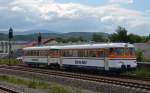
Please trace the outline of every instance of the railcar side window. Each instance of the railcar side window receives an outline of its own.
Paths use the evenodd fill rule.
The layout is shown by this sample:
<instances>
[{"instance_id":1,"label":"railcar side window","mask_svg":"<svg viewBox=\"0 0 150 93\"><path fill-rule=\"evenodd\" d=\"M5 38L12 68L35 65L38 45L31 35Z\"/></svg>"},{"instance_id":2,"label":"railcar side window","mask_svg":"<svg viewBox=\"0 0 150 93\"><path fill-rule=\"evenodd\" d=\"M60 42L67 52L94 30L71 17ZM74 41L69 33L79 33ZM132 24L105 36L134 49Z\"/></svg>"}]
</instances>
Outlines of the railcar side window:
<instances>
[{"instance_id":1,"label":"railcar side window","mask_svg":"<svg viewBox=\"0 0 150 93\"><path fill-rule=\"evenodd\" d=\"M37 51L35 49L34 54L33 56L37 56Z\"/></svg>"},{"instance_id":2,"label":"railcar side window","mask_svg":"<svg viewBox=\"0 0 150 93\"><path fill-rule=\"evenodd\" d=\"M48 56L54 57L58 57L59 55L59 50L53 49L54 50L50 50L48 54L50 55ZM63 53L64 53L64 51L60 51Z\"/></svg>"},{"instance_id":3,"label":"railcar side window","mask_svg":"<svg viewBox=\"0 0 150 93\"><path fill-rule=\"evenodd\" d=\"M48 52L44 50L33 50L29 51L24 51L24 55L27 56L47 56L47 54Z\"/></svg>"},{"instance_id":4,"label":"railcar side window","mask_svg":"<svg viewBox=\"0 0 150 93\"><path fill-rule=\"evenodd\" d=\"M104 57L104 51L101 51L97 49L80 49L74 50L76 49L72 50L62 50L61 52L62 56L67 57Z\"/></svg>"},{"instance_id":5,"label":"railcar side window","mask_svg":"<svg viewBox=\"0 0 150 93\"><path fill-rule=\"evenodd\" d=\"M84 57L84 50L80 49L79 51L78 49L78 57Z\"/></svg>"},{"instance_id":6,"label":"railcar side window","mask_svg":"<svg viewBox=\"0 0 150 93\"><path fill-rule=\"evenodd\" d=\"M112 55L114 54L114 49L112 48L109 49L109 54Z\"/></svg>"},{"instance_id":7,"label":"railcar side window","mask_svg":"<svg viewBox=\"0 0 150 93\"><path fill-rule=\"evenodd\" d=\"M28 55L28 51L24 51L24 56L27 56Z\"/></svg>"},{"instance_id":8,"label":"railcar side window","mask_svg":"<svg viewBox=\"0 0 150 93\"><path fill-rule=\"evenodd\" d=\"M67 52L64 50L62 50L62 56L66 57L67 56Z\"/></svg>"},{"instance_id":9,"label":"railcar side window","mask_svg":"<svg viewBox=\"0 0 150 93\"><path fill-rule=\"evenodd\" d=\"M90 54L90 57L96 57L96 51L94 50L90 50L89 54L90 52L89 56Z\"/></svg>"},{"instance_id":10,"label":"railcar side window","mask_svg":"<svg viewBox=\"0 0 150 93\"><path fill-rule=\"evenodd\" d=\"M104 51L97 51L96 56L97 57L104 57L105 56Z\"/></svg>"},{"instance_id":11,"label":"railcar side window","mask_svg":"<svg viewBox=\"0 0 150 93\"><path fill-rule=\"evenodd\" d=\"M77 57L78 55L78 51L77 50L73 50L73 57Z\"/></svg>"},{"instance_id":12,"label":"railcar side window","mask_svg":"<svg viewBox=\"0 0 150 93\"><path fill-rule=\"evenodd\" d=\"M84 57L88 57L88 50L85 49L84 52Z\"/></svg>"},{"instance_id":13,"label":"railcar side window","mask_svg":"<svg viewBox=\"0 0 150 93\"><path fill-rule=\"evenodd\" d=\"M72 51L73 52L72 50L68 50L68 56L70 57L74 56L73 55Z\"/></svg>"},{"instance_id":14,"label":"railcar side window","mask_svg":"<svg viewBox=\"0 0 150 93\"><path fill-rule=\"evenodd\" d=\"M43 51L41 49L39 52L39 56L42 56L43 55Z\"/></svg>"},{"instance_id":15,"label":"railcar side window","mask_svg":"<svg viewBox=\"0 0 150 93\"><path fill-rule=\"evenodd\" d=\"M39 56L39 51L37 49L36 54L36 56Z\"/></svg>"},{"instance_id":16,"label":"railcar side window","mask_svg":"<svg viewBox=\"0 0 150 93\"><path fill-rule=\"evenodd\" d=\"M29 54L31 57L33 55L33 51L30 51Z\"/></svg>"}]
</instances>

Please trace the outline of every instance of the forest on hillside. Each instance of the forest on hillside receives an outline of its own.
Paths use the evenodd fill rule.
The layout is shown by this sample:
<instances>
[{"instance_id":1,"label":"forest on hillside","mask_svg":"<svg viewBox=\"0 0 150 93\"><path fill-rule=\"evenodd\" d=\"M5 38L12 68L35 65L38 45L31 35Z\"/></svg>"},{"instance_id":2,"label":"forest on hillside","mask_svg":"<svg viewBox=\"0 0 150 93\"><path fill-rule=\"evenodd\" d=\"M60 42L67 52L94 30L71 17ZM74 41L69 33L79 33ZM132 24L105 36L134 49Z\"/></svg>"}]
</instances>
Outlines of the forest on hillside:
<instances>
[{"instance_id":1,"label":"forest on hillside","mask_svg":"<svg viewBox=\"0 0 150 93\"><path fill-rule=\"evenodd\" d=\"M76 32L60 33L41 33L41 35L42 39L51 38L57 39L56 40L56 41L64 43L73 42L123 42L128 43L126 42L133 43L139 43L148 42L146 41L150 40L150 34L146 35L148 36L142 36L131 33L129 35L128 32L124 27L119 26L114 33L110 34L102 32ZM34 34L18 35L14 35L13 39L16 41L30 41L37 40L37 38L39 34L40 33L34 33ZM8 35L6 33L4 34L5 33L0 33L0 40L8 40Z\"/></svg>"}]
</instances>

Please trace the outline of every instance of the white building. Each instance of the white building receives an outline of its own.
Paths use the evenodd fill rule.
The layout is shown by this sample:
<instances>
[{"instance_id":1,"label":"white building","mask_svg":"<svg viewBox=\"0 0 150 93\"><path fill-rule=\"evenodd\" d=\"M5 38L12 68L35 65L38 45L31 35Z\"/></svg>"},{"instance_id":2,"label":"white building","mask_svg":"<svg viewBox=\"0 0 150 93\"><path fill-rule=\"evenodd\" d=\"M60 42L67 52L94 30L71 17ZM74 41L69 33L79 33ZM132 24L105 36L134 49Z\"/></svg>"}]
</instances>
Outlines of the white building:
<instances>
[{"instance_id":1,"label":"white building","mask_svg":"<svg viewBox=\"0 0 150 93\"><path fill-rule=\"evenodd\" d=\"M9 53L9 41L0 41L0 57L4 57L8 55ZM14 42L10 42L11 44L11 48L13 52L15 50L15 46L12 45L16 44Z\"/></svg>"},{"instance_id":2,"label":"white building","mask_svg":"<svg viewBox=\"0 0 150 93\"><path fill-rule=\"evenodd\" d=\"M13 52L14 57L15 56L19 56L22 54L19 52L23 52L20 50L25 47L33 46L37 46L38 44L38 42L36 41L30 42L30 43L26 41L12 41L11 44L11 48ZM0 41L0 58L8 56L9 52L9 41ZM43 39L42 41L42 45L53 45L59 43L57 42L53 39Z\"/></svg>"},{"instance_id":3,"label":"white building","mask_svg":"<svg viewBox=\"0 0 150 93\"><path fill-rule=\"evenodd\" d=\"M2 57L8 55L9 51L9 42L7 41L0 41L0 57Z\"/></svg>"}]
</instances>

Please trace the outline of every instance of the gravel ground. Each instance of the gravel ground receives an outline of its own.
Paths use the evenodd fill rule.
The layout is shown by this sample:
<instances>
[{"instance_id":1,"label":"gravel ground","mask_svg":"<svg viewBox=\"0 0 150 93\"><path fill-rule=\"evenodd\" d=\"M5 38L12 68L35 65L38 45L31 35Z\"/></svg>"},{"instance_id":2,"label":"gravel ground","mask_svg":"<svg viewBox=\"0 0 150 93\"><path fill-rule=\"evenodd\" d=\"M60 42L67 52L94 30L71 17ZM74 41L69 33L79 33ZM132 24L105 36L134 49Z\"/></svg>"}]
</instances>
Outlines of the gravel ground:
<instances>
[{"instance_id":1,"label":"gravel ground","mask_svg":"<svg viewBox=\"0 0 150 93\"><path fill-rule=\"evenodd\" d=\"M59 76L47 75L39 74L32 72L28 73L23 71L7 70L4 70L0 69L0 73L6 74L15 75L28 78L35 78L42 81L49 82L54 82L64 85L66 85L78 88L85 89L101 93L101 92L104 93L150 93L150 91L149 91L138 89L127 87L125 87L117 85L110 84L104 83L93 82L91 81L83 80L72 78L63 77Z\"/></svg>"},{"instance_id":2,"label":"gravel ground","mask_svg":"<svg viewBox=\"0 0 150 93\"><path fill-rule=\"evenodd\" d=\"M19 93L53 93L49 90L47 90L43 89L45 90L41 89L37 89L29 88L28 87L23 85L19 85L13 84L6 82L0 80L0 86L1 86L12 89L16 91L19 91ZM96 93L98 92L94 92L89 90L76 88L74 87L70 87L65 85L66 87L71 88L76 90L80 90L84 93ZM28 81L29 79L31 81L33 79L27 78L26 78L14 75L2 74L0 74L1 75L15 76L15 77L23 79ZM39 80L42 82L50 84L48 85L56 84L62 86L65 86L63 85L57 84L58 83L48 82L43 81ZM0 89L0 93L6 93L8 92L1 91Z\"/></svg>"},{"instance_id":3,"label":"gravel ground","mask_svg":"<svg viewBox=\"0 0 150 93\"><path fill-rule=\"evenodd\" d=\"M0 82L0 86L8 88L16 91L20 93L51 93L43 90L37 89L35 89L29 88L25 86L12 84L10 83L5 82L1 81ZM1 92L0 91L0 93L1 93Z\"/></svg>"}]
</instances>

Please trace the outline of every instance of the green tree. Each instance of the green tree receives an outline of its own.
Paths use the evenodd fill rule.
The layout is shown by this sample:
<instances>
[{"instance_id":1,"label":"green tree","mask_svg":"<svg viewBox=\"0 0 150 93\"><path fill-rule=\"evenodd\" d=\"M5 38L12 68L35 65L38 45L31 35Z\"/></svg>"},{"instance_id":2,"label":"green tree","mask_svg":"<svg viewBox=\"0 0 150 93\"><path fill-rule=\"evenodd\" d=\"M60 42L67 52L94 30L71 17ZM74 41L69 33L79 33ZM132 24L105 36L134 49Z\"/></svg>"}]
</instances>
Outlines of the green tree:
<instances>
[{"instance_id":1,"label":"green tree","mask_svg":"<svg viewBox=\"0 0 150 93\"><path fill-rule=\"evenodd\" d=\"M119 26L116 31L116 33L114 33L110 36L110 40L113 42L126 42L124 43L128 42L128 38L127 31L125 28Z\"/></svg>"},{"instance_id":2,"label":"green tree","mask_svg":"<svg viewBox=\"0 0 150 93\"><path fill-rule=\"evenodd\" d=\"M79 36L78 39L78 41L85 42L83 41L87 41L81 36Z\"/></svg>"},{"instance_id":3,"label":"green tree","mask_svg":"<svg viewBox=\"0 0 150 93\"><path fill-rule=\"evenodd\" d=\"M82 42L87 41L81 36L77 37L71 37L65 38L57 37L56 40L58 42L66 43L71 42L78 42L78 41Z\"/></svg>"},{"instance_id":4,"label":"green tree","mask_svg":"<svg viewBox=\"0 0 150 93\"><path fill-rule=\"evenodd\" d=\"M65 43L65 39L61 38L62 37L58 37L54 39L58 42L60 42Z\"/></svg>"},{"instance_id":5,"label":"green tree","mask_svg":"<svg viewBox=\"0 0 150 93\"><path fill-rule=\"evenodd\" d=\"M71 37L67 38L67 41L70 42L77 42L78 40L78 38L74 37Z\"/></svg>"},{"instance_id":6,"label":"green tree","mask_svg":"<svg viewBox=\"0 0 150 93\"><path fill-rule=\"evenodd\" d=\"M128 41L131 43L138 43L143 42L144 38L141 37L141 36L133 34L129 34L128 37Z\"/></svg>"},{"instance_id":7,"label":"green tree","mask_svg":"<svg viewBox=\"0 0 150 93\"><path fill-rule=\"evenodd\" d=\"M146 42L150 40L150 33L149 36L147 36L145 40Z\"/></svg>"},{"instance_id":8,"label":"green tree","mask_svg":"<svg viewBox=\"0 0 150 93\"><path fill-rule=\"evenodd\" d=\"M99 42L106 42L106 40L103 35L94 33L92 37L92 41Z\"/></svg>"}]
</instances>

